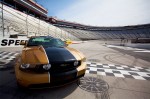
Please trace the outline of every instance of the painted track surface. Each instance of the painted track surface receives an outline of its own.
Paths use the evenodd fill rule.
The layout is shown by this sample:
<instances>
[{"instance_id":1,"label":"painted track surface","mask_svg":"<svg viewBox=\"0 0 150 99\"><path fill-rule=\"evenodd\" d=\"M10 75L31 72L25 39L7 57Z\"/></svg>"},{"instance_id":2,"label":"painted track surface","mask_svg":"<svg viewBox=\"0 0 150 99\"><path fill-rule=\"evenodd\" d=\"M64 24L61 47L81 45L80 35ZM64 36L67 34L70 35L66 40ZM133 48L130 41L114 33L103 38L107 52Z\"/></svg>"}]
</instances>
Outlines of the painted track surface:
<instances>
[{"instance_id":1,"label":"painted track surface","mask_svg":"<svg viewBox=\"0 0 150 99\"><path fill-rule=\"evenodd\" d=\"M150 80L150 68L148 67L131 66L123 65L106 64L99 63L97 62L88 62L87 60L87 68L86 73L99 75L108 76L121 77L125 78L129 78L143 80ZM17 52L12 52L0 51L0 59L3 60L7 60L8 62L11 61L15 60L15 57L20 54ZM1 62L0 69L4 69L9 67L8 66L4 64L8 64L6 63L2 64Z\"/></svg>"},{"instance_id":2,"label":"painted track surface","mask_svg":"<svg viewBox=\"0 0 150 99\"><path fill-rule=\"evenodd\" d=\"M105 93L93 93L83 90L75 83L70 84L62 87L49 89L33 90L22 90L17 87L13 66L14 66L14 62L12 61L11 60L9 64L7 64L7 68L0 69L0 95L2 98L9 99L16 99L20 98L29 99L47 99L51 98L56 99L64 98L69 99L74 99L76 98L81 99L85 98L86 99L141 99L146 98L144 99L149 99L150 95L150 81L148 80L142 80L131 78L120 77L110 76L106 76L93 73L88 73L84 76L89 77L95 77L103 80L107 82L109 86L109 89ZM135 52L131 55L120 50L124 50L122 49L117 49L109 48L105 46L99 41L90 41L85 43L70 45L70 46L79 50L84 53L89 61L92 65L89 65L88 68L92 69L96 67L97 69L95 70L99 69L99 67L97 68L97 63L99 63L103 64L101 68L102 69L107 72L107 68L108 70L110 66L110 64L113 65L118 69L117 66L123 66L121 65L128 66L136 66L136 67L144 69L149 68L149 59L150 59L148 53L143 53L148 59L143 59L138 56L137 57ZM18 49L1 49L0 51L13 52L20 51L20 49L16 48ZM134 69L133 71L140 71ZM105 94L106 98L102 95ZM92 64L95 63L96 61L96 65L94 64ZM121 67L119 70L122 70ZM142 72L146 72L148 71L144 71Z\"/></svg>"}]
</instances>

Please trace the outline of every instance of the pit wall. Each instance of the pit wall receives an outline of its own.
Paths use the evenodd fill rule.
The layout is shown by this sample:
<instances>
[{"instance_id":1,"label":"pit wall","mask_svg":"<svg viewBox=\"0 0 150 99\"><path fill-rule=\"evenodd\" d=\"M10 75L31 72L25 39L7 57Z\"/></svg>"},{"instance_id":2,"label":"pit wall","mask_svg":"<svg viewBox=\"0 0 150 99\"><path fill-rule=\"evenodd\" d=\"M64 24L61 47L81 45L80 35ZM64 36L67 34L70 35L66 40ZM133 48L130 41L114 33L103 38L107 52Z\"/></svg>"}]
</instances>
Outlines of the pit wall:
<instances>
[{"instance_id":1,"label":"pit wall","mask_svg":"<svg viewBox=\"0 0 150 99\"><path fill-rule=\"evenodd\" d=\"M99 41L101 44L110 45L122 46L129 47L137 48L144 49L149 49L150 51L150 43L132 43L132 40L99 40Z\"/></svg>"}]
</instances>

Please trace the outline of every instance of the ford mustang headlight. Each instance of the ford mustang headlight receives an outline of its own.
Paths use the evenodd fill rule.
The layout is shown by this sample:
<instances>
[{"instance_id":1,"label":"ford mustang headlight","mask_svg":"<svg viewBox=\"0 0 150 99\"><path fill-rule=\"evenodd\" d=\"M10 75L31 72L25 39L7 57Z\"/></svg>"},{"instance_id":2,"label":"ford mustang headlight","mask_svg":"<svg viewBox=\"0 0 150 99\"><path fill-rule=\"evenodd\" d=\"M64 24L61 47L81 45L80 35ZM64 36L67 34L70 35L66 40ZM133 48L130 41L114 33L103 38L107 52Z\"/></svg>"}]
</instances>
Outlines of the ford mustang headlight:
<instances>
[{"instance_id":1,"label":"ford mustang headlight","mask_svg":"<svg viewBox=\"0 0 150 99\"><path fill-rule=\"evenodd\" d=\"M30 64L23 64L20 66L22 69L26 69L30 67Z\"/></svg>"},{"instance_id":2,"label":"ford mustang headlight","mask_svg":"<svg viewBox=\"0 0 150 99\"><path fill-rule=\"evenodd\" d=\"M76 61L74 62L74 66L76 66L80 63L77 61Z\"/></svg>"},{"instance_id":3,"label":"ford mustang headlight","mask_svg":"<svg viewBox=\"0 0 150 99\"><path fill-rule=\"evenodd\" d=\"M48 70L51 68L51 64L45 64L47 65L43 65L43 69Z\"/></svg>"}]
</instances>

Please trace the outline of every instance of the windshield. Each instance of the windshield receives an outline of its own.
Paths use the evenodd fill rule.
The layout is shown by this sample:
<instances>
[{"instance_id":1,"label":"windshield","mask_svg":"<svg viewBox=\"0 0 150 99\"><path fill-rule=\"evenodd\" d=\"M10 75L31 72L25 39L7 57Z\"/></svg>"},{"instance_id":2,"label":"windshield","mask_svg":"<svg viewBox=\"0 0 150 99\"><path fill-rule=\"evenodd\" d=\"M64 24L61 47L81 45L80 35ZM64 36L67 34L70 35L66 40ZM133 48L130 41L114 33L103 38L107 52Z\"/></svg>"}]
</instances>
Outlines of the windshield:
<instances>
[{"instance_id":1,"label":"windshield","mask_svg":"<svg viewBox=\"0 0 150 99\"><path fill-rule=\"evenodd\" d=\"M27 46L37 46L41 45L45 47L62 47L66 46L64 42L62 40L48 37L37 37L35 38L31 38L28 43Z\"/></svg>"}]
</instances>

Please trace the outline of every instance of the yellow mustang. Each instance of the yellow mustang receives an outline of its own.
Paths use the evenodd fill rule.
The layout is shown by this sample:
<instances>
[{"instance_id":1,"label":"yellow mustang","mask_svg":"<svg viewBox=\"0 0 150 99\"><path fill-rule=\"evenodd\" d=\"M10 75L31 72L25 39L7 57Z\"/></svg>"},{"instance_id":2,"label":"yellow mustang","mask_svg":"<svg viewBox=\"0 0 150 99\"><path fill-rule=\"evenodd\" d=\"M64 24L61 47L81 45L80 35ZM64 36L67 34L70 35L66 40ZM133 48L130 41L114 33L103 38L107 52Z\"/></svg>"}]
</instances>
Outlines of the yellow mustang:
<instances>
[{"instance_id":1,"label":"yellow mustang","mask_svg":"<svg viewBox=\"0 0 150 99\"><path fill-rule=\"evenodd\" d=\"M65 43L59 39L50 37L48 36L41 36L37 37L31 37L27 43L22 43L20 44L25 46L24 47L21 54L17 59L15 67L15 73L18 85L24 87L29 87L33 88L42 87L47 87L56 86L68 83L77 79L83 76L84 76L86 69L86 63L85 61L86 59L84 55L78 51L72 48L67 47Z\"/></svg>"}]
</instances>

